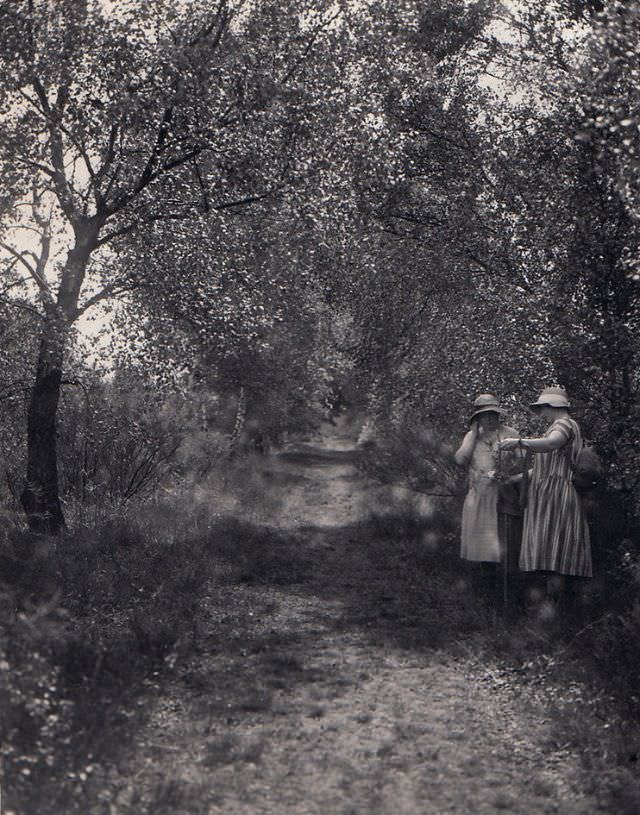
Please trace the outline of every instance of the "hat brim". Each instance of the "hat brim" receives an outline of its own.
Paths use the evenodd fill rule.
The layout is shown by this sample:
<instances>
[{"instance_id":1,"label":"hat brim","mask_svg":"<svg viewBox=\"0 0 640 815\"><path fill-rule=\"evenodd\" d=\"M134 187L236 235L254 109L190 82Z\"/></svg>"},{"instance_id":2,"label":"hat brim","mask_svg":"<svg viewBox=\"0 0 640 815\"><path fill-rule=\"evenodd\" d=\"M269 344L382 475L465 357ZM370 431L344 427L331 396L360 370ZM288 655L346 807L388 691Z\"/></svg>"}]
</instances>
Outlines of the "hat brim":
<instances>
[{"instance_id":1,"label":"hat brim","mask_svg":"<svg viewBox=\"0 0 640 815\"><path fill-rule=\"evenodd\" d=\"M532 411L537 412L544 407L561 408L565 408L567 409L571 407L570 402L562 401L561 403L553 404L551 401L545 400L541 401L537 401L533 403L530 403L529 407Z\"/></svg>"},{"instance_id":2,"label":"hat brim","mask_svg":"<svg viewBox=\"0 0 640 815\"><path fill-rule=\"evenodd\" d=\"M495 406L485 406L477 409L472 415L469 420L470 424L473 420L473 419L479 415L486 413L497 413L500 417L504 417L507 413L501 407L493 405Z\"/></svg>"}]
</instances>

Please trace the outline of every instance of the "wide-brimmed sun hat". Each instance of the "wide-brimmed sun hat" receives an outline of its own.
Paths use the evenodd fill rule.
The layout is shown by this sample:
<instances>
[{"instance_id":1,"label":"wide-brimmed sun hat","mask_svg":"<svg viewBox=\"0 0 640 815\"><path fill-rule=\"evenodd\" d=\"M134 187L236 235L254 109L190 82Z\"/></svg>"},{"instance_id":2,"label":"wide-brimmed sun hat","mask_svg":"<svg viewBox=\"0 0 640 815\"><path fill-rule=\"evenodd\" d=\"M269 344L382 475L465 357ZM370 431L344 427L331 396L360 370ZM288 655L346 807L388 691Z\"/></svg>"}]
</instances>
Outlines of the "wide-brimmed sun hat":
<instances>
[{"instance_id":1,"label":"wide-brimmed sun hat","mask_svg":"<svg viewBox=\"0 0 640 815\"><path fill-rule=\"evenodd\" d=\"M536 401L530 404L530 408L535 411L539 410L544 406L568 408L571 406L569 400L568 395L565 388L554 386L543 389Z\"/></svg>"},{"instance_id":2,"label":"wide-brimmed sun hat","mask_svg":"<svg viewBox=\"0 0 640 815\"><path fill-rule=\"evenodd\" d=\"M500 416L504 416L505 412L499 405L498 399L495 395L488 393L484 393L479 395L478 395L474 401L474 411L468 422L472 422L475 417L483 413L493 412L499 414Z\"/></svg>"}]
</instances>

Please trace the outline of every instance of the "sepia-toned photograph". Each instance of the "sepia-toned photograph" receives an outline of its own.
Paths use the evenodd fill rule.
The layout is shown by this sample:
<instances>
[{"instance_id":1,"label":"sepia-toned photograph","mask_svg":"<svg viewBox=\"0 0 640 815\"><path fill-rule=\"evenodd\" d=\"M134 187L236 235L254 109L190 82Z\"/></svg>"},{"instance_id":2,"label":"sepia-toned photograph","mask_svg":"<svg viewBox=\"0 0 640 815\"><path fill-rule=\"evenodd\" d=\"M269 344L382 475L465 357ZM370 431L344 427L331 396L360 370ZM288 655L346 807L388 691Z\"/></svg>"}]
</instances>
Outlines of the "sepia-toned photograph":
<instances>
[{"instance_id":1,"label":"sepia-toned photograph","mask_svg":"<svg viewBox=\"0 0 640 815\"><path fill-rule=\"evenodd\" d=\"M640 801L640 0L0 0L0 815L639 815Z\"/></svg>"}]
</instances>

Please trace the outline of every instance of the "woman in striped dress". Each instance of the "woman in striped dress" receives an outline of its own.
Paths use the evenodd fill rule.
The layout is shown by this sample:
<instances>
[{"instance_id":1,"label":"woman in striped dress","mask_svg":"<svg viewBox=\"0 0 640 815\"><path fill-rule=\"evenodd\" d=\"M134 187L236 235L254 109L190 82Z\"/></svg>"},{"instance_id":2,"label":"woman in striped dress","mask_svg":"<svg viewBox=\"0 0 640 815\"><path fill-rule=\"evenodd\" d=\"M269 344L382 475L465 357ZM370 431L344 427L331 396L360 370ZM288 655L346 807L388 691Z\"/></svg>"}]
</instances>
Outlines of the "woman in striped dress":
<instances>
[{"instance_id":1,"label":"woman in striped dress","mask_svg":"<svg viewBox=\"0 0 640 815\"><path fill-rule=\"evenodd\" d=\"M520 558L520 568L524 571L540 571L573 577L591 577L592 569L589 530L581 499L575 489L572 479L572 465L582 444L582 439L579 427L569 413L570 404L565 389L554 387L544 390L530 408L551 423L542 438L507 439L501 443L501 449L513 449L519 446L529 449L535 454L529 487Z\"/></svg>"}]
</instances>

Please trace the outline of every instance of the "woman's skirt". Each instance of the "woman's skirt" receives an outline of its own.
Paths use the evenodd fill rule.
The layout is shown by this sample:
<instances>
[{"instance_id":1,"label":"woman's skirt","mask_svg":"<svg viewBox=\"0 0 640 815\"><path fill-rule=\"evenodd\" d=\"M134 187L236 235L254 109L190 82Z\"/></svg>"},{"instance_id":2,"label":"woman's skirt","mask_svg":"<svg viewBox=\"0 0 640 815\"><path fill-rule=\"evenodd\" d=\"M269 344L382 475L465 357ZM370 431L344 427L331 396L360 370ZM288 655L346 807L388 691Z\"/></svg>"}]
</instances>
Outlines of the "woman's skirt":
<instances>
[{"instance_id":1,"label":"woman's skirt","mask_svg":"<svg viewBox=\"0 0 640 815\"><path fill-rule=\"evenodd\" d=\"M588 525L581 500L569 478L557 477L531 479L527 507L525 511L523 534L520 558L520 568L525 571L550 571L567 575L592 577L591 551Z\"/></svg>"},{"instance_id":2,"label":"woman's skirt","mask_svg":"<svg viewBox=\"0 0 640 815\"><path fill-rule=\"evenodd\" d=\"M461 549L461 557L470 561L499 562L501 558L501 549L498 525L498 515L497 510L498 488L497 482L485 477L481 477L470 488L465 499L462 514Z\"/></svg>"}]
</instances>

